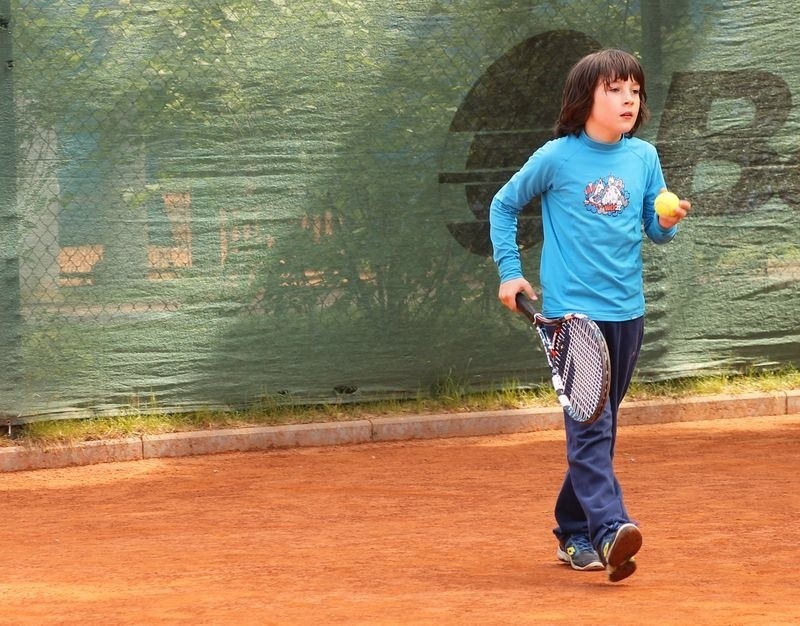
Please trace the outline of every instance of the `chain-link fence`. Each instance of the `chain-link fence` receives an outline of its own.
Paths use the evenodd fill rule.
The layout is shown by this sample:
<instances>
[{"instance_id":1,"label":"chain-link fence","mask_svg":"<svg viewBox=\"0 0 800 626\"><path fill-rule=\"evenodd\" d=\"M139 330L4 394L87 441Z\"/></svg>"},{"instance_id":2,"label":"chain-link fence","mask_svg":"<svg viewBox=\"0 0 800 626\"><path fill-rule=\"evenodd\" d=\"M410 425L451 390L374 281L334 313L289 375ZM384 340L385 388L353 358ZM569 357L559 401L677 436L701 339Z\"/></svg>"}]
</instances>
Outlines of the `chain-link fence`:
<instances>
[{"instance_id":1,"label":"chain-link fence","mask_svg":"<svg viewBox=\"0 0 800 626\"><path fill-rule=\"evenodd\" d=\"M639 377L660 378L799 362L798 337L797 115L790 102L800 76L786 54L800 29L800 15L776 1L644 0L637 2L482 0L450 1L244 0L0 0L0 221L2 225L4 378L1 411L18 420L132 410L215 408L279 399L301 402L416 396L449 381L477 390L544 375L530 335L496 300L497 278L490 256L487 221L489 198L534 149L548 140L566 71L581 55L604 46L622 47L638 54L646 65L652 120L639 134L658 145L670 187L695 201L695 215L670 247L646 247L648 334ZM530 276L535 276L541 232L537 204L525 212L520 233Z\"/></svg>"}]
</instances>

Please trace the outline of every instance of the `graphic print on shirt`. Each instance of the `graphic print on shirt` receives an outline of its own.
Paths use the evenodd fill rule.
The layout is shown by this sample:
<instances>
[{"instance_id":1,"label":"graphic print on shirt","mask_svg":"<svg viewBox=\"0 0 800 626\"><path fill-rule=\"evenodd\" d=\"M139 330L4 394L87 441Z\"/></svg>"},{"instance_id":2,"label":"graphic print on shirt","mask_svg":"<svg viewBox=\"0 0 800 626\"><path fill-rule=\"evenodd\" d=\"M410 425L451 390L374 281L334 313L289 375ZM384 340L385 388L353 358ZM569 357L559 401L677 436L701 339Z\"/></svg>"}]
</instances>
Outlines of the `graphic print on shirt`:
<instances>
[{"instance_id":1,"label":"graphic print on shirt","mask_svg":"<svg viewBox=\"0 0 800 626\"><path fill-rule=\"evenodd\" d=\"M628 206L630 194L625 188L623 180L613 175L610 175L588 184L585 188L585 197L584 204L589 211L596 214L612 216L618 215Z\"/></svg>"}]
</instances>

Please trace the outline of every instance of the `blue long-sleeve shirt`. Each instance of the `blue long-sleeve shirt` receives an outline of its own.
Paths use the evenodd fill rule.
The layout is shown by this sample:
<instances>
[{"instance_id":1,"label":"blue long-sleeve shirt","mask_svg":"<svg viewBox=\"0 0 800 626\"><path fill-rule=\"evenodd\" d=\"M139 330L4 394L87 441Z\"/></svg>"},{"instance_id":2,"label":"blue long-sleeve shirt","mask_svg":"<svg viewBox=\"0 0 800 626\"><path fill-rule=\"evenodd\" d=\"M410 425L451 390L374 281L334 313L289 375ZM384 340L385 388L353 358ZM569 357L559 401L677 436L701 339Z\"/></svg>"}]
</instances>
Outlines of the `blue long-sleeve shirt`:
<instances>
[{"instance_id":1,"label":"blue long-sleeve shirt","mask_svg":"<svg viewBox=\"0 0 800 626\"><path fill-rule=\"evenodd\" d=\"M540 267L540 281L543 297L543 314L555 318L570 312L580 312L601 321L626 321L644 315L645 304L642 280L642 227L649 238L656 243L671 241L678 228L662 229L654 210L654 199L665 184L660 162L654 146L638 138L624 137L615 144L598 143L582 133L552 140L537 150L524 165L495 195L490 208L491 239L501 282L523 276L516 238L518 213L535 197L541 197L544 237Z\"/></svg>"}]
</instances>

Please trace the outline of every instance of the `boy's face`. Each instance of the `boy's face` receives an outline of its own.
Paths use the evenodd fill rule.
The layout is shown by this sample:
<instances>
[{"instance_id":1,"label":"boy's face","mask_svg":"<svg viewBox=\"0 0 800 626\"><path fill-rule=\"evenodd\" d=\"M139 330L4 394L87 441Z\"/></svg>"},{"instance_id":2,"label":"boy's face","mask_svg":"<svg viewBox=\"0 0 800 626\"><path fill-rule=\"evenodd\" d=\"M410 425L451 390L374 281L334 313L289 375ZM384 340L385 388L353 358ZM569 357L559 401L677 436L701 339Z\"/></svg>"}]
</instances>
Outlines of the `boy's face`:
<instances>
[{"instance_id":1,"label":"boy's face","mask_svg":"<svg viewBox=\"0 0 800 626\"><path fill-rule=\"evenodd\" d=\"M639 115L640 103L640 87L638 83L630 78L624 79L617 78L607 84L604 80L598 81L594 91L592 108L585 125L586 134L594 140L606 143L612 143L618 141L622 135L631 131Z\"/></svg>"}]
</instances>

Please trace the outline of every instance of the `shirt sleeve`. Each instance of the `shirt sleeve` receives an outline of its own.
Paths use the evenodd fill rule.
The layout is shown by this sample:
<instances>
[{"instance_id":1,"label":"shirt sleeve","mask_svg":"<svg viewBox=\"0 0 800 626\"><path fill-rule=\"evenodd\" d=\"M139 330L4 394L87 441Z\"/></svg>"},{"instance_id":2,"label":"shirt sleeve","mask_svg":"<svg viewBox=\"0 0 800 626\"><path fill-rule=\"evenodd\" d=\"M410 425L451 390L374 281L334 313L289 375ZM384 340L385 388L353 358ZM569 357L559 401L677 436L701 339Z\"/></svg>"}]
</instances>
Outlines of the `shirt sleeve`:
<instances>
[{"instance_id":1,"label":"shirt sleeve","mask_svg":"<svg viewBox=\"0 0 800 626\"><path fill-rule=\"evenodd\" d=\"M530 157L523 167L499 190L492 200L489 213L490 229L490 236L493 248L493 258L498 268L501 283L516 278L523 277L519 250L517 242L518 216L522 209L535 197L541 194L545 187L542 149Z\"/></svg>"},{"instance_id":2,"label":"shirt sleeve","mask_svg":"<svg viewBox=\"0 0 800 626\"><path fill-rule=\"evenodd\" d=\"M645 196L643 211L643 222L645 233L650 240L657 244L667 243L673 239L679 230L677 225L667 229L663 228L660 224L654 207L655 199L662 189L666 187L662 169L657 153L653 149L652 154L653 162L651 170L651 176Z\"/></svg>"},{"instance_id":3,"label":"shirt sleeve","mask_svg":"<svg viewBox=\"0 0 800 626\"><path fill-rule=\"evenodd\" d=\"M516 240L519 211L499 200L498 196L494 196L490 208L490 235L493 248L493 258L498 268L501 283L516 278L523 277L519 250Z\"/></svg>"}]
</instances>

